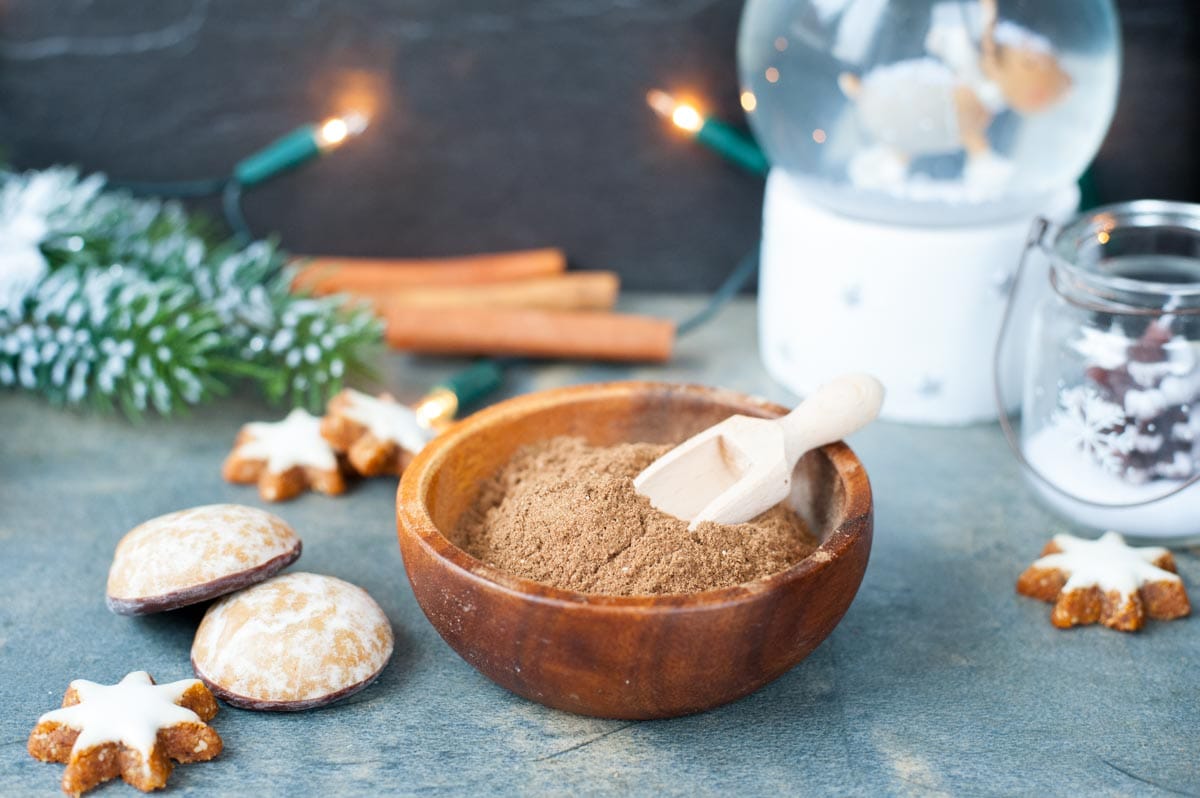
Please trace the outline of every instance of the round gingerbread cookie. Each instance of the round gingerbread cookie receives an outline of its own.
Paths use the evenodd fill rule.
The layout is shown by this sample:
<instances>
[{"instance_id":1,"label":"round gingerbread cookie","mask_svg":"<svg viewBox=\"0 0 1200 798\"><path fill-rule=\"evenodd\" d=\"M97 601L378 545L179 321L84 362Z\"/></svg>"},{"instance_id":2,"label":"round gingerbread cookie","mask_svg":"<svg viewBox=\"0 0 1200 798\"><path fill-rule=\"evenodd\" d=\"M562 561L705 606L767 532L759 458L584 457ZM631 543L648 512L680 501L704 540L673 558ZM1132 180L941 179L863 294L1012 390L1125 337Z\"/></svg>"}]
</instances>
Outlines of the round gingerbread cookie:
<instances>
[{"instance_id":1,"label":"round gingerbread cookie","mask_svg":"<svg viewBox=\"0 0 1200 798\"><path fill-rule=\"evenodd\" d=\"M220 503L179 511L149 520L126 534L117 546L107 583L107 605L113 612L125 615L139 615L174 609L215 598L269 578L300 557L302 545L294 530L283 520L258 508Z\"/></svg>"},{"instance_id":2,"label":"round gingerbread cookie","mask_svg":"<svg viewBox=\"0 0 1200 798\"><path fill-rule=\"evenodd\" d=\"M380 607L363 589L336 578L303 572L281 575L217 602L208 610L196 634L190 657L195 673L218 697L233 705L247 709L285 711L302 710L324 705L358 692L376 679L390 658L394 643L391 625Z\"/></svg>"}]
</instances>

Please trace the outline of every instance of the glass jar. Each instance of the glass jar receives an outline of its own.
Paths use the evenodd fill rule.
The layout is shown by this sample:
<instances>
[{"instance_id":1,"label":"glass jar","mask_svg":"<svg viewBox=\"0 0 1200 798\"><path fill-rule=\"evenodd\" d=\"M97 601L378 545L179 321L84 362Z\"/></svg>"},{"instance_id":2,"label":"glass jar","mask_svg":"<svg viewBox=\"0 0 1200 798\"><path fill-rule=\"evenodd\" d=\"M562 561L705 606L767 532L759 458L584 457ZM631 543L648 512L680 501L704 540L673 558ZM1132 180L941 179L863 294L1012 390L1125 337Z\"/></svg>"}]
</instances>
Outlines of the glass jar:
<instances>
[{"instance_id":1,"label":"glass jar","mask_svg":"<svg viewBox=\"0 0 1200 798\"><path fill-rule=\"evenodd\" d=\"M1023 372L1021 429L1018 438L1002 409L1002 424L1036 491L1059 512L1082 525L1175 544L1200 540L1200 425L1200 205L1152 201L1139 201L1103 207L1080 215L1059 229L1042 219L1034 222L997 350L997 399L1002 402L1011 386L1001 385L1002 364L1015 337L1012 319L1031 251L1040 250L1048 263L1049 292L1040 299L1032 316Z\"/></svg>"}]
</instances>

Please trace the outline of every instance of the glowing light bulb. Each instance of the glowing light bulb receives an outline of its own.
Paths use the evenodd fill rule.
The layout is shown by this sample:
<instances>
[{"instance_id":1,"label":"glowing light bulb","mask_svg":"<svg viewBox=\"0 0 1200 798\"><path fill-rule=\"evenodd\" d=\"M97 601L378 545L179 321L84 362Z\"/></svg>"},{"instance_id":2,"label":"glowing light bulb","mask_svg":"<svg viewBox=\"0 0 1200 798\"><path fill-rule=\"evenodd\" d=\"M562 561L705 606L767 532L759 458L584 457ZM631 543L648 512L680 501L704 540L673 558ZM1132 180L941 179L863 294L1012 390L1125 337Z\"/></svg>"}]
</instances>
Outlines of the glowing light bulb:
<instances>
[{"instance_id":1,"label":"glowing light bulb","mask_svg":"<svg viewBox=\"0 0 1200 798\"><path fill-rule=\"evenodd\" d=\"M672 122L678 127L689 132L695 132L699 130L703 123L703 119L697 110L693 107L685 104L678 105L672 114Z\"/></svg>"},{"instance_id":2,"label":"glowing light bulb","mask_svg":"<svg viewBox=\"0 0 1200 798\"><path fill-rule=\"evenodd\" d=\"M340 118L332 118L322 124L318 134L323 144L332 146L340 143L348 136L348 128L344 120Z\"/></svg>"},{"instance_id":3,"label":"glowing light bulb","mask_svg":"<svg viewBox=\"0 0 1200 798\"><path fill-rule=\"evenodd\" d=\"M418 424L423 428L435 432L439 432L451 423L459 408L459 397L452 391L444 388L440 388L433 391L419 402L414 408Z\"/></svg>"},{"instance_id":4,"label":"glowing light bulb","mask_svg":"<svg viewBox=\"0 0 1200 798\"><path fill-rule=\"evenodd\" d=\"M317 130L317 144L324 151L338 147L349 138L360 134L366 129L368 121L364 115L353 112L342 116L330 118L322 123Z\"/></svg>"},{"instance_id":5,"label":"glowing light bulb","mask_svg":"<svg viewBox=\"0 0 1200 798\"><path fill-rule=\"evenodd\" d=\"M648 92L646 97L648 105L661 117L669 119L679 128L690 133L696 133L703 127L705 120L698 110L691 104L677 100L668 93L656 89Z\"/></svg>"}]
</instances>

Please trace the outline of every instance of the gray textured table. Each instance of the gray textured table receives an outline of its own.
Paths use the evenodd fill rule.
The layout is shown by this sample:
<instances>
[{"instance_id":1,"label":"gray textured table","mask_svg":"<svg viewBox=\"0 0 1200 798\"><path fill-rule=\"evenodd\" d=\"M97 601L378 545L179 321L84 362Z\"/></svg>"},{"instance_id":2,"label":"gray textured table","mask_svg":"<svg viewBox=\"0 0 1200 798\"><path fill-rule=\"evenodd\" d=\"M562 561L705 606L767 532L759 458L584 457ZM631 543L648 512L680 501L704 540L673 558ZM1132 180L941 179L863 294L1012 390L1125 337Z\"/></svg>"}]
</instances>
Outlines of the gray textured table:
<instances>
[{"instance_id":1,"label":"gray textured table","mask_svg":"<svg viewBox=\"0 0 1200 798\"><path fill-rule=\"evenodd\" d=\"M455 655L425 620L408 589L393 527L393 480L371 480L339 500L312 495L272 508L300 531L306 547L298 568L340 576L364 586L381 604L397 629L396 655L378 683L339 706L305 714L262 714L224 708L214 722L227 747L215 762L178 767L170 785L176 794L672 794L1003 795L1022 794L1200 794L1200 618L1154 625L1134 636L1093 628L1062 632L1049 626L1047 605L1013 595L1013 582L1059 523L1032 502L995 426L937 429L878 424L850 441L870 471L877 501L875 546L861 591L842 623L814 654L774 684L726 708L674 721L623 723L572 716L529 703L492 684ZM179 421L142 424L58 412L25 395L0 395L0 696L0 794L55 794L62 766L37 763L24 752L25 740L38 715L56 705L72 677L114 682L129 670L147 669L161 681L187 677L189 644L200 614L188 610L136 620L112 615L103 606L104 583L113 547L124 531L152 516L190 505L227 501L261 505L255 490L222 483L218 469L241 422L272 414L254 401L227 401ZM790 402L756 364L753 305L744 301L682 344L674 365L659 369L555 365L514 374L509 393L571 383L634 377L708 382ZM456 364L391 356L386 367L391 383L412 399ZM634 297L633 308L682 317L696 300ZM1177 558L1186 582L1200 587L1200 559L1186 551ZM120 784L103 788L98 795L133 795Z\"/></svg>"}]
</instances>

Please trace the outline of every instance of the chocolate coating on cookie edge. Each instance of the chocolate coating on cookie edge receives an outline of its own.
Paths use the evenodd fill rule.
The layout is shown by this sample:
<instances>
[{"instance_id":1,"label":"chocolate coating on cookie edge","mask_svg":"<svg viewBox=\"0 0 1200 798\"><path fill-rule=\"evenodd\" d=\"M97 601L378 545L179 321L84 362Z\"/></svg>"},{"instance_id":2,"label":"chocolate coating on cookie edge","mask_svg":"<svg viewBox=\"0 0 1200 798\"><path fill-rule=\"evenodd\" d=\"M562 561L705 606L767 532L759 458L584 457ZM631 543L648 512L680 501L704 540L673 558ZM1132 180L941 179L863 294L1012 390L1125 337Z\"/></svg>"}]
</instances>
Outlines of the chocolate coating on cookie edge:
<instances>
[{"instance_id":1,"label":"chocolate coating on cookie edge","mask_svg":"<svg viewBox=\"0 0 1200 798\"><path fill-rule=\"evenodd\" d=\"M377 680L387 666L387 662L367 678L357 683L319 697L296 701L281 701L250 698L227 690L215 683L200 670L193 656L190 660L195 674L209 689L213 694L226 703L238 708L256 711L290 712L321 708L346 698L364 689Z\"/></svg>"},{"instance_id":2,"label":"chocolate coating on cookie edge","mask_svg":"<svg viewBox=\"0 0 1200 798\"><path fill-rule=\"evenodd\" d=\"M113 613L128 616L137 616L172 610L214 599L266 580L296 561L302 554L302 543L298 538L293 549L252 568L248 569L197 585L168 593L140 598L118 598L106 594L106 604Z\"/></svg>"}]
</instances>

